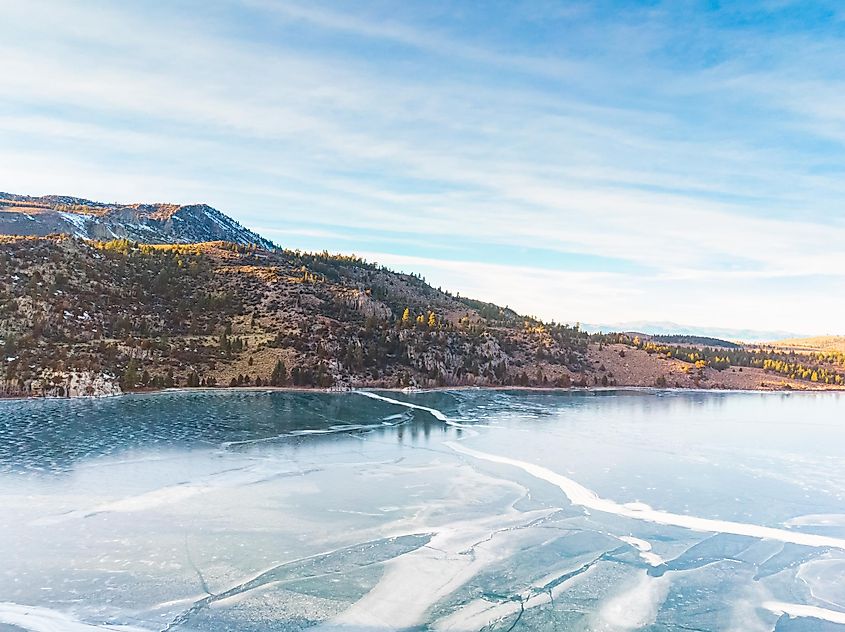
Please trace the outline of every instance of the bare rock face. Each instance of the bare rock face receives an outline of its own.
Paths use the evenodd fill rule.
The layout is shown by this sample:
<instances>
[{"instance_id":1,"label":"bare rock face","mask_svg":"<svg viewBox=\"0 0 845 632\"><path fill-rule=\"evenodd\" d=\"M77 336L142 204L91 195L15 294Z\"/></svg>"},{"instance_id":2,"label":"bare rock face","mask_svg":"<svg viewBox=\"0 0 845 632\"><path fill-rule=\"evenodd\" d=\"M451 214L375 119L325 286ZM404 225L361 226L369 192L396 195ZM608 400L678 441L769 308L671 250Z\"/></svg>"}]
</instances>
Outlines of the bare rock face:
<instances>
[{"instance_id":1,"label":"bare rock face","mask_svg":"<svg viewBox=\"0 0 845 632\"><path fill-rule=\"evenodd\" d=\"M97 373L86 371L78 372L56 373L45 374L40 381L33 384L33 395L39 395L47 397L104 397L118 395L123 393L115 377L105 373Z\"/></svg>"},{"instance_id":2,"label":"bare rock face","mask_svg":"<svg viewBox=\"0 0 845 632\"><path fill-rule=\"evenodd\" d=\"M371 295L363 290L358 289L348 292L344 297L348 306L356 310L365 318L388 319L392 317L392 310L380 301L373 299Z\"/></svg>"},{"instance_id":3,"label":"bare rock face","mask_svg":"<svg viewBox=\"0 0 845 632\"><path fill-rule=\"evenodd\" d=\"M187 205L161 204L108 204L64 196L33 197L4 193L0 193L0 234L31 236L45 236L51 234L65 234L88 239L107 240L122 238L141 243L198 243L212 241L223 241L270 250L276 249L272 242L247 229L223 213L205 204Z\"/></svg>"},{"instance_id":4,"label":"bare rock face","mask_svg":"<svg viewBox=\"0 0 845 632\"><path fill-rule=\"evenodd\" d=\"M67 396L72 397L101 397L118 395L122 392L120 387L114 377L106 374L100 373L80 372L82 373L70 373L67 385Z\"/></svg>"},{"instance_id":5,"label":"bare rock face","mask_svg":"<svg viewBox=\"0 0 845 632\"><path fill-rule=\"evenodd\" d=\"M407 329L400 332L399 337L406 345L408 363L427 377L443 383L456 384L484 385L494 383L496 377L500 378L506 374L511 360L501 348L497 340L489 335L483 334L478 341L469 342L453 333L437 332L429 336L414 329Z\"/></svg>"}]
</instances>

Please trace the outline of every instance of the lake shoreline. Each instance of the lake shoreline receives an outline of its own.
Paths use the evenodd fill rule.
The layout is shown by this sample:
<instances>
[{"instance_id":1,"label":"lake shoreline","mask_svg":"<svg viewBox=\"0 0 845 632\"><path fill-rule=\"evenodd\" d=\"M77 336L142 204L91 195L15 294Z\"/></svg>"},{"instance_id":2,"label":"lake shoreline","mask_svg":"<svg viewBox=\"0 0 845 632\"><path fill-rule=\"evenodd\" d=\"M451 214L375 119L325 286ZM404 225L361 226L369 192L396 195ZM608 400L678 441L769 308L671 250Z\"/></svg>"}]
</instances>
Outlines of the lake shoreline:
<instances>
[{"instance_id":1,"label":"lake shoreline","mask_svg":"<svg viewBox=\"0 0 845 632\"><path fill-rule=\"evenodd\" d=\"M716 388L666 387L626 385L612 386L561 387L507 386L503 385L487 386L477 386L461 385L424 388L410 391L404 388L373 386L365 386L343 389L299 387L295 386L183 387L138 389L105 395L43 396L0 396L0 401L75 400L88 400L107 399L130 395L200 392L275 392L341 394L362 391L378 391L409 395L433 392L466 391L507 391L530 392L572 393L631 392L664 393L693 392L708 393L826 393L845 392L845 387L828 386L813 388Z\"/></svg>"}]
</instances>

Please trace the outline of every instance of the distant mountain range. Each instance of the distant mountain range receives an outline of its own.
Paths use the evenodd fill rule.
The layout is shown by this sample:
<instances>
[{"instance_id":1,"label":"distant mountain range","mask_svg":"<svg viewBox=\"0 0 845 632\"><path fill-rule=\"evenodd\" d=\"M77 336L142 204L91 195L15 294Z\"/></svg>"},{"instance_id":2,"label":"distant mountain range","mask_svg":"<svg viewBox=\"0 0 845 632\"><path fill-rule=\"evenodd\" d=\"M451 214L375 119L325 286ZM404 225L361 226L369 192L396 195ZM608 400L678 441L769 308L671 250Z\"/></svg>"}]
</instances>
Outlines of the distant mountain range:
<instances>
[{"instance_id":1,"label":"distant mountain range","mask_svg":"<svg viewBox=\"0 0 845 632\"><path fill-rule=\"evenodd\" d=\"M242 226L227 215L205 204L186 205L166 204L128 204L102 203L74 197L52 195L39 197L0 193L0 234L28 236L45 236L51 234L65 234L88 239L105 240L124 238L141 243L177 244L222 241L272 250L276 247L271 241Z\"/></svg>"},{"instance_id":2,"label":"distant mountain range","mask_svg":"<svg viewBox=\"0 0 845 632\"><path fill-rule=\"evenodd\" d=\"M770 330L738 329L684 325L671 322L634 321L630 322L595 324L582 323L580 327L589 332L608 332L612 331L635 332L650 335L663 335L696 336L717 338L734 342L738 341L751 343L775 341L785 339L803 338L808 335L793 332Z\"/></svg>"}]
</instances>

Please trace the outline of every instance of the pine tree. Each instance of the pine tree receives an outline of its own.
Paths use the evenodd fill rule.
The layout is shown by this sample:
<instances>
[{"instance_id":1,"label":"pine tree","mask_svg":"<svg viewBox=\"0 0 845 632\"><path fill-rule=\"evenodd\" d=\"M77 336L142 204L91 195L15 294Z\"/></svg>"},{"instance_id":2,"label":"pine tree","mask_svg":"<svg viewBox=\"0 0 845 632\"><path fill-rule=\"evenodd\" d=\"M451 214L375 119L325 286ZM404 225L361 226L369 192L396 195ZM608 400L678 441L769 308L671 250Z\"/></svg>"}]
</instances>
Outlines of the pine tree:
<instances>
[{"instance_id":1,"label":"pine tree","mask_svg":"<svg viewBox=\"0 0 845 632\"><path fill-rule=\"evenodd\" d=\"M287 371L284 362L279 358L271 374L270 381L270 386L284 386L287 381Z\"/></svg>"},{"instance_id":2,"label":"pine tree","mask_svg":"<svg viewBox=\"0 0 845 632\"><path fill-rule=\"evenodd\" d=\"M137 386L138 376L138 364L136 358L131 358L120 380L122 390L129 390L134 388Z\"/></svg>"}]
</instances>

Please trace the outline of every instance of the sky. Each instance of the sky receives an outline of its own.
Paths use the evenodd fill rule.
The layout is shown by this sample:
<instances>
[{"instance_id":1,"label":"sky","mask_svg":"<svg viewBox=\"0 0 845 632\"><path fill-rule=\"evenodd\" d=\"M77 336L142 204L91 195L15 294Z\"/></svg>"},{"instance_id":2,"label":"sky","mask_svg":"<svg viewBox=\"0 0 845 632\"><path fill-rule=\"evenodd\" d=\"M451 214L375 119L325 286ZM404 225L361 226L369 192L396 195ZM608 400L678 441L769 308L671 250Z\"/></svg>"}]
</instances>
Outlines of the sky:
<instances>
[{"instance_id":1,"label":"sky","mask_svg":"<svg viewBox=\"0 0 845 632\"><path fill-rule=\"evenodd\" d=\"M394 269L421 273L431 284L556 322L614 323L664 321L709 327L817 334L845 333L845 6L840 2L743 1L439 2L328 2L275 0L102 2L83 0L0 0L0 190L30 195L65 194L102 201L208 203L284 247L358 254Z\"/></svg>"}]
</instances>

